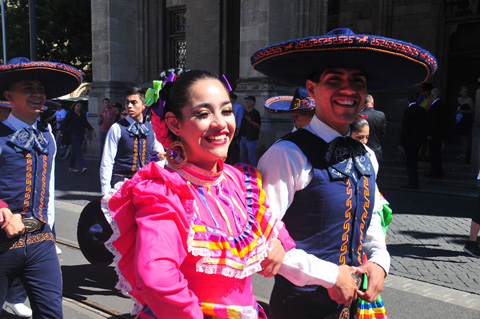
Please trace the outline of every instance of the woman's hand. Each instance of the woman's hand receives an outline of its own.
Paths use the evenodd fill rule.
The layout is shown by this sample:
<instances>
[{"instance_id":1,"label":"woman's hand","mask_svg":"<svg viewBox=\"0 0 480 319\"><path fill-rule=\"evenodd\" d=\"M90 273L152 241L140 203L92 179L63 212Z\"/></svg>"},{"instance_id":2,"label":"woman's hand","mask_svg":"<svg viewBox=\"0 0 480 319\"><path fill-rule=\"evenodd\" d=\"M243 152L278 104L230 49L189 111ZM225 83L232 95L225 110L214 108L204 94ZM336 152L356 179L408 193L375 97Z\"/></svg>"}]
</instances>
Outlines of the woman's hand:
<instances>
[{"instance_id":1,"label":"woman's hand","mask_svg":"<svg viewBox=\"0 0 480 319\"><path fill-rule=\"evenodd\" d=\"M19 235L24 233L25 227L22 221L22 217L21 214L13 214L11 218L10 222L4 229L6 233L8 238L11 238Z\"/></svg>"},{"instance_id":2,"label":"woman's hand","mask_svg":"<svg viewBox=\"0 0 480 319\"><path fill-rule=\"evenodd\" d=\"M2 208L0 208L0 221L1 229L2 229L6 228L9 224L12 216L13 215L10 209L6 207Z\"/></svg>"},{"instance_id":3,"label":"woman's hand","mask_svg":"<svg viewBox=\"0 0 480 319\"><path fill-rule=\"evenodd\" d=\"M272 277L277 274L280 267L283 261L286 252L281 242L277 239L273 241L273 249L269 253L265 259L261 262L262 270L258 273L266 277Z\"/></svg>"}]
</instances>

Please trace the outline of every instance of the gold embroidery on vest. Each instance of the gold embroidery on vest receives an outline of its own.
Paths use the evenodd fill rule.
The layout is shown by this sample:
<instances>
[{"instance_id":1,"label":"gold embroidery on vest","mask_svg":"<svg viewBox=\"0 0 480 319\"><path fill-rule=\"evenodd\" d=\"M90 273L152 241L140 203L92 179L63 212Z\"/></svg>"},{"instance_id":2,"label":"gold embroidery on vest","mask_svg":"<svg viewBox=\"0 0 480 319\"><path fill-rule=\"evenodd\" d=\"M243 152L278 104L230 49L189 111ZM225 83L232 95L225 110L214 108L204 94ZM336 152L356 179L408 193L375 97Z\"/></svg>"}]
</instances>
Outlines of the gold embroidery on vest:
<instances>
[{"instance_id":1,"label":"gold embroidery on vest","mask_svg":"<svg viewBox=\"0 0 480 319\"><path fill-rule=\"evenodd\" d=\"M26 154L27 165L26 168L26 182L24 205L22 212L24 214L29 210L31 194L32 188L31 189L32 183L32 161L31 154L30 152Z\"/></svg>"},{"instance_id":2,"label":"gold embroidery on vest","mask_svg":"<svg viewBox=\"0 0 480 319\"><path fill-rule=\"evenodd\" d=\"M351 187L351 182L348 178L345 181L347 185L346 192L346 194L348 197L346 201L346 205L347 209L345 212L345 221L343 225L343 228L345 231L342 236L342 239L343 243L341 247L341 252L342 252L339 258L339 263L343 265L345 264L346 260L345 261L345 256L348 250L348 243L349 239L350 225L352 205L352 199L353 191Z\"/></svg>"}]
</instances>

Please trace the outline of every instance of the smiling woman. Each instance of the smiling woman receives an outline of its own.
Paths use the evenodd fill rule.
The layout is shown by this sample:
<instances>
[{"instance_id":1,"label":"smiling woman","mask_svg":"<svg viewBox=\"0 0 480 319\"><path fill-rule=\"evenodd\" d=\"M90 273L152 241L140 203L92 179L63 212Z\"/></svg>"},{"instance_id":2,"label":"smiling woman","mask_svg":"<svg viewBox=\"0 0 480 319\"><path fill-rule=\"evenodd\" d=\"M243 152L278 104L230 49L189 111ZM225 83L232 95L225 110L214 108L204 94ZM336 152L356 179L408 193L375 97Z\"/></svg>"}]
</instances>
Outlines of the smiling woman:
<instances>
[{"instance_id":1,"label":"smiling woman","mask_svg":"<svg viewBox=\"0 0 480 319\"><path fill-rule=\"evenodd\" d=\"M117 268L121 276L119 286L130 294L137 302L139 318L267 318L254 298L250 275L257 272L268 277L277 274L285 252L295 246L282 223L272 217L261 188L261 177L255 167L246 165L232 166L223 163L235 129L235 121L226 86L214 76L204 71L191 71L180 74L176 80L165 85L159 95L166 100L163 118L174 141L167 151L168 163L164 169L155 163L151 163L140 171L114 194L104 198L105 212L114 232L106 246L116 256Z\"/></svg>"}]
</instances>

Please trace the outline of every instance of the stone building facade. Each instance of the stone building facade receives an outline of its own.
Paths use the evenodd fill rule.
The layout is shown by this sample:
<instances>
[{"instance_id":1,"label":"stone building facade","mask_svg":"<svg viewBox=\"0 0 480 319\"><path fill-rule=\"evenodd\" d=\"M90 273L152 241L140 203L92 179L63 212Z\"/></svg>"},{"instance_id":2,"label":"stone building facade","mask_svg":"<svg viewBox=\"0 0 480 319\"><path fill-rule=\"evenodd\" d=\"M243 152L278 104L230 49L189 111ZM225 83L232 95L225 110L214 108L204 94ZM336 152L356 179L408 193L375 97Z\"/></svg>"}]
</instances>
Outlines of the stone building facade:
<instances>
[{"instance_id":1,"label":"stone building facade","mask_svg":"<svg viewBox=\"0 0 480 319\"><path fill-rule=\"evenodd\" d=\"M257 150L260 155L278 138L291 129L293 120L288 116L274 115L264 112L263 103L270 96L282 94L293 94L294 88L274 81L253 70L249 58L258 48L300 37L319 35L338 27L348 27L358 34L374 34L398 39L418 45L434 54L438 61L439 69L431 80L441 91L450 113L454 116L458 91L461 85L466 85L474 99L480 71L480 0L447 0L443 1L425 0L186 0L92 0L93 80L89 98L90 102L90 114L97 114L104 96L123 104L125 88L132 85L146 87L165 69L182 66L192 69L204 69L226 75L233 85L241 103L246 95L257 96L256 108L262 113L261 139ZM402 112L406 106L405 95L412 87L400 91L375 93L375 106L386 113L388 122L387 143L397 143ZM474 145L480 145L480 105L477 105L476 120L474 134ZM480 160L480 147L474 147L472 165L478 168ZM455 143L453 123L447 130L453 132L449 143Z\"/></svg>"}]
</instances>

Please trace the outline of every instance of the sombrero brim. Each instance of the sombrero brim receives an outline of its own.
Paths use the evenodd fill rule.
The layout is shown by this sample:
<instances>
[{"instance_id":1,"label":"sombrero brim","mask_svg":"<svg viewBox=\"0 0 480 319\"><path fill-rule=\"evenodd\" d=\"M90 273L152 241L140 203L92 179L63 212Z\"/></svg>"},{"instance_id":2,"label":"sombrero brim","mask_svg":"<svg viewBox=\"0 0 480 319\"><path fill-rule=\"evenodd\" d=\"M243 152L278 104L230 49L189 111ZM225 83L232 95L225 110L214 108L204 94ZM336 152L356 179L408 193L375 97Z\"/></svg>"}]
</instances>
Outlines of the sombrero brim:
<instances>
[{"instance_id":1,"label":"sombrero brim","mask_svg":"<svg viewBox=\"0 0 480 319\"><path fill-rule=\"evenodd\" d=\"M2 100L0 100L0 108L6 108L11 109L11 105L10 102Z\"/></svg>"},{"instance_id":2,"label":"sombrero brim","mask_svg":"<svg viewBox=\"0 0 480 319\"><path fill-rule=\"evenodd\" d=\"M437 62L434 56L427 51L415 45L401 41L377 36L348 34L350 35L328 35L317 37L311 37L293 40L264 48L257 51L251 56L251 62L254 69L283 83L299 86L304 86L309 75L314 72L329 68L337 67L358 69L364 71L367 76L368 90L372 92L391 90L418 84L425 82L437 69Z\"/></svg>"},{"instance_id":3,"label":"sombrero brim","mask_svg":"<svg viewBox=\"0 0 480 319\"><path fill-rule=\"evenodd\" d=\"M264 104L265 109L270 112L275 113L291 113L297 111L314 111L315 109L314 103L312 106L306 107L299 107L295 109L290 108L292 100L293 100L293 96L275 96L266 100Z\"/></svg>"},{"instance_id":4,"label":"sombrero brim","mask_svg":"<svg viewBox=\"0 0 480 319\"><path fill-rule=\"evenodd\" d=\"M0 92L3 93L8 87L12 83L25 80L36 80L40 81L44 84L47 99L62 96L72 92L79 87L82 82L82 76L80 71L73 67L65 64L43 61L33 61L29 62L23 62L11 64L0 65Z\"/></svg>"},{"instance_id":5,"label":"sombrero brim","mask_svg":"<svg viewBox=\"0 0 480 319\"><path fill-rule=\"evenodd\" d=\"M84 208L80 216L77 228L77 238L80 249L85 258L91 263L96 265L107 266L113 262L114 257L107 249L103 243L109 239L113 232L104 215L101 209L101 199L90 202L85 208ZM94 237L90 230L96 226L100 231Z\"/></svg>"}]
</instances>

